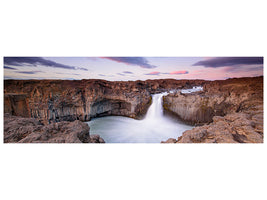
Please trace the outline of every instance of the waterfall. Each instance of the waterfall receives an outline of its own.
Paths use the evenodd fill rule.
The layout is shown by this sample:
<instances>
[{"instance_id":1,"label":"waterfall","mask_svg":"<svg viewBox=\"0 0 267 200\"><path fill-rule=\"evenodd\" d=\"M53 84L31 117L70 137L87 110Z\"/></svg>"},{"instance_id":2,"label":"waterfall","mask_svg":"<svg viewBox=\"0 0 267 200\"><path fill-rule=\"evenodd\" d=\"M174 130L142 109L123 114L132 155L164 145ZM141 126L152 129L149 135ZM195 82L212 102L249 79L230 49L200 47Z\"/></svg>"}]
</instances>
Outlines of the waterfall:
<instances>
[{"instance_id":1,"label":"waterfall","mask_svg":"<svg viewBox=\"0 0 267 200\"><path fill-rule=\"evenodd\" d=\"M162 97L167 95L168 94L166 91L165 93L155 94L152 96L152 103L147 112L146 116L144 120L150 120L148 121L154 120L158 120L162 118L163 118L163 110L162 101Z\"/></svg>"},{"instance_id":2,"label":"waterfall","mask_svg":"<svg viewBox=\"0 0 267 200\"><path fill-rule=\"evenodd\" d=\"M90 127L90 134L98 134L108 143L158 143L166 140L169 138L176 138L182 135L182 133L186 130L192 129L193 126L187 125L163 115L163 97L169 93L165 92L165 93L156 94L152 95L152 103L149 108L145 117L143 120L137 120L126 117L118 116L111 116L94 119L88 123ZM189 93L202 90L202 87L195 87L191 89L183 90L170 91L170 93L176 92Z\"/></svg>"}]
</instances>

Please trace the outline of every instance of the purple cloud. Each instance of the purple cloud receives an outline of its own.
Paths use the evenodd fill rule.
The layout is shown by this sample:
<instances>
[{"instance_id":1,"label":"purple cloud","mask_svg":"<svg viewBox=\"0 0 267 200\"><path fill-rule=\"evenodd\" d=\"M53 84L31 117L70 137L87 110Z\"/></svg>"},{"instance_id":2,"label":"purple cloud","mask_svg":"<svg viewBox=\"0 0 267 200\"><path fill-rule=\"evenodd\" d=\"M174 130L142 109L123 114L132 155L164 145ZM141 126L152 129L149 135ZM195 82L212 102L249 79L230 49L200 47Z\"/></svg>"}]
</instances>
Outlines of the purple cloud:
<instances>
[{"instance_id":1,"label":"purple cloud","mask_svg":"<svg viewBox=\"0 0 267 200\"><path fill-rule=\"evenodd\" d=\"M17 73L30 74L35 74L40 72L42 71L20 71Z\"/></svg>"},{"instance_id":2,"label":"purple cloud","mask_svg":"<svg viewBox=\"0 0 267 200\"><path fill-rule=\"evenodd\" d=\"M48 67L59 68L75 70L81 70L88 71L88 69L80 67L76 67L63 64L58 63L53 61L48 60L41 57L4 57L4 63L5 65L18 66L25 66L25 65L29 66L33 66L40 65Z\"/></svg>"},{"instance_id":3,"label":"purple cloud","mask_svg":"<svg viewBox=\"0 0 267 200\"><path fill-rule=\"evenodd\" d=\"M123 71L123 73L128 74L133 74L133 72L129 71Z\"/></svg>"},{"instance_id":4,"label":"purple cloud","mask_svg":"<svg viewBox=\"0 0 267 200\"><path fill-rule=\"evenodd\" d=\"M185 70L181 70L183 71L173 71L168 74L175 75L188 74L189 72Z\"/></svg>"},{"instance_id":5,"label":"purple cloud","mask_svg":"<svg viewBox=\"0 0 267 200\"><path fill-rule=\"evenodd\" d=\"M12 67L4 66L4 70L5 69L17 70L17 69Z\"/></svg>"},{"instance_id":6,"label":"purple cloud","mask_svg":"<svg viewBox=\"0 0 267 200\"><path fill-rule=\"evenodd\" d=\"M244 66L238 65L234 66L226 67L224 69L225 72L254 72L256 71L261 72L259 71L263 72L263 65L246 65Z\"/></svg>"},{"instance_id":7,"label":"purple cloud","mask_svg":"<svg viewBox=\"0 0 267 200\"><path fill-rule=\"evenodd\" d=\"M216 57L214 58L200 61L192 65L193 66L200 66L209 67L213 68L230 66L241 65L248 65L263 64L263 57Z\"/></svg>"},{"instance_id":8,"label":"purple cloud","mask_svg":"<svg viewBox=\"0 0 267 200\"><path fill-rule=\"evenodd\" d=\"M124 63L130 65L134 65L139 66L143 68L154 68L158 67L150 64L149 63L145 58L141 57L101 57L103 58L115 61L120 63Z\"/></svg>"},{"instance_id":9,"label":"purple cloud","mask_svg":"<svg viewBox=\"0 0 267 200\"><path fill-rule=\"evenodd\" d=\"M125 76L125 74L119 73L116 74L118 75Z\"/></svg>"}]
</instances>

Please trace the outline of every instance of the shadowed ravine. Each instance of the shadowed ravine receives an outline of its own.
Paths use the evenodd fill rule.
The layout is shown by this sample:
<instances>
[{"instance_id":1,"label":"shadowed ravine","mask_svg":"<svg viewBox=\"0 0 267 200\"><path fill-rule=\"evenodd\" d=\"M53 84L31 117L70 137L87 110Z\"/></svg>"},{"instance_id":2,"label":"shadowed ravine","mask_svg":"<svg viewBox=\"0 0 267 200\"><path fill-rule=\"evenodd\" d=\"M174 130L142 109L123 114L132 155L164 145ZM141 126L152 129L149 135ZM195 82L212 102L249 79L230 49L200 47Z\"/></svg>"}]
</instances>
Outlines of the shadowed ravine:
<instances>
[{"instance_id":1,"label":"shadowed ravine","mask_svg":"<svg viewBox=\"0 0 267 200\"><path fill-rule=\"evenodd\" d=\"M94 119L88 123L90 127L90 133L99 135L108 143L158 143L169 138L176 138L181 135L185 131L193 128L193 126L187 125L172 119L164 115L163 114L162 97L169 93L153 94L152 103L148 110L146 115L143 120L137 120L130 118L118 116L113 116L98 118Z\"/></svg>"}]
</instances>

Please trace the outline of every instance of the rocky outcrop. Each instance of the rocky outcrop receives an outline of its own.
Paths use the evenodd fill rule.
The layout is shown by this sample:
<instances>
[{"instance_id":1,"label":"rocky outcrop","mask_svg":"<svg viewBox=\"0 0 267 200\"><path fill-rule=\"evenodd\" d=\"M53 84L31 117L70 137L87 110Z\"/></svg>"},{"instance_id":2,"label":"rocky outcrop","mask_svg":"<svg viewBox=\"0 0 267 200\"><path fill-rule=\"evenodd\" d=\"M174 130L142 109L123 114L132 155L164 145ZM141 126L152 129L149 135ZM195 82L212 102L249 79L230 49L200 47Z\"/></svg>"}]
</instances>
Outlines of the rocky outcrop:
<instances>
[{"instance_id":1,"label":"rocky outcrop","mask_svg":"<svg viewBox=\"0 0 267 200\"><path fill-rule=\"evenodd\" d=\"M48 125L44 125L39 121L35 119L31 118L26 118L15 116L7 115L7 113L4 117L4 142L7 143L104 143L104 140L98 135L94 135L90 136L89 132L89 128L88 124L82 122L77 120L73 122L63 122L53 123Z\"/></svg>"},{"instance_id":2,"label":"rocky outcrop","mask_svg":"<svg viewBox=\"0 0 267 200\"><path fill-rule=\"evenodd\" d=\"M239 113L229 114L224 117L217 116L213 117L213 121L211 124L202 126L196 127L191 130L185 131L182 136L180 136L177 140L172 138L166 141L161 143L263 143L263 112L259 110L253 113Z\"/></svg>"},{"instance_id":3,"label":"rocky outcrop","mask_svg":"<svg viewBox=\"0 0 267 200\"><path fill-rule=\"evenodd\" d=\"M202 92L191 94L183 94L179 93L166 96L164 100L164 107L184 120L193 123L198 124L205 123L205 125L197 127L191 130L185 131L182 136L177 139L172 138L163 143L169 142L170 143L263 143L263 77L257 77L253 78L230 79L223 81L218 81L208 82L204 84L204 91Z\"/></svg>"},{"instance_id":4,"label":"rocky outcrop","mask_svg":"<svg viewBox=\"0 0 267 200\"><path fill-rule=\"evenodd\" d=\"M63 80L4 80L5 104L5 113L9 113L14 115L35 118L46 124L62 121L72 121L77 120L84 121L88 121L92 118L102 116L117 115L135 118L141 118L146 112L151 102L151 93L154 93L171 89L184 88L192 87L194 85L202 84L206 81L200 80L183 80L164 79L160 80L134 81L121 81L113 82L102 80L79 80L75 81Z\"/></svg>"},{"instance_id":5,"label":"rocky outcrop","mask_svg":"<svg viewBox=\"0 0 267 200\"><path fill-rule=\"evenodd\" d=\"M243 110L247 110L252 108L259 104L263 104L263 77L257 77L255 78L229 79L224 81L218 81L208 82L204 84L204 91L200 92L187 94L183 94L179 92L165 96L163 100L163 105L166 111L168 111L176 115L181 119L192 124L200 125L206 123L211 123L214 116L223 116L230 113L240 112Z\"/></svg>"},{"instance_id":6,"label":"rocky outcrop","mask_svg":"<svg viewBox=\"0 0 267 200\"><path fill-rule=\"evenodd\" d=\"M39 119L44 123L49 123L63 121L72 121L76 120L87 121L94 117L112 115L121 115L131 117L135 117L142 116L140 110L145 110L149 107L150 97L149 92L141 88L134 88L123 83L119 83L115 85L107 81L93 80L72 81L56 80L45 80L15 81L9 80L5 82L5 95L10 97L10 93L14 93L18 95L24 94L27 104L24 109L27 109L28 116L22 115L26 117L31 117ZM5 104L5 112L17 115L21 114L16 111L20 110L18 103L12 104L12 109L8 109L8 104Z\"/></svg>"}]
</instances>

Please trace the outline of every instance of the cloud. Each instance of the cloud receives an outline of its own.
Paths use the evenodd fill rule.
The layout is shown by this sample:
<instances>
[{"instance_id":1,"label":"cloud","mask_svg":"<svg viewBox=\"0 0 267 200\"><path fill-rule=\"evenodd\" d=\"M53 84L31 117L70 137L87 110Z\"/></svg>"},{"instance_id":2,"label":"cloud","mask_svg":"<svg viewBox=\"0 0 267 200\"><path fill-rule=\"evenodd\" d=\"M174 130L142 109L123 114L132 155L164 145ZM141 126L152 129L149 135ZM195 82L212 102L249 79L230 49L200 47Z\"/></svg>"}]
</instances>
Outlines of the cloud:
<instances>
[{"instance_id":1,"label":"cloud","mask_svg":"<svg viewBox=\"0 0 267 200\"><path fill-rule=\"evenodd\" d=\"M116 74L118 75L125 76L125 74L119 73Z\"/></svg>"},{"instance_id":2,"label":"cloud","mask_svg":"<svg viewBox=\"0 0 267 200\"><path fill-rule=\"evenodd\" d=\"M144 75L157 75L161 74L161 73L157 71L153 71L155 72L151 72Z\"/></svg>"},{"instance_id":3,"label":"cloud","mask_svg":"<svg viewBox=\"0 0 267 200\"><path fill-rule=\"evenodd\" d=\"M129 71L123 71L123 73L128 74L135 74L133 72Z\"/></svg>"},{"instance_id":4,"label":"cloud","mask_svg":"<svg viewBox=\"0 0 267 200\"><path fill-rule=\"evenodd\" d=\"M217 57L209 59L200 61L192 65L193 66L199 66L210 67L214 68L230 66L241 65L248 65L263 64L263 57Z\"/></svg>"},{"instance_id":5,"label":"cloud","mask_svg":"<svg viewBox=\"0 0 267 200\"><path fill-rule=\"evenodd\" d=\"M17 69L12 67L4 66L4 70L5 69L17 70Z\"/></svg>"},{"instance_id":6,"label":"cloud","mask_svg":"<svg viewBox=\"0 0 267 200\"><path fill-rule=\"evenodd\" d=\"M187 74L190 72L184 70L182 71L173 71L168 74L172 75L176 75Z\"/></svg>"},{"instance_id":7,"label":"cloud","mask_svg":"<svg viewBox=\"0 0 267 200\"><path fill-rule=\"evenodd\" d=\"M100 76L105 76L107 75L101 74L97 74Z\"/></svg>"},{"instance_id":8,"label":"cloud","mask_svg":"<svg viewBox=\"0 0 267 200\"><path fill-rule=\"evenodd\" d=\"M124 63L130 65L134 65L139 66L143 68L154 68L158 67L150 64L149 63L145 58L141 57L101 57L103 58L115 61L120 63Z\"/></svg>"},{"instance_id":9,"label":"cloud","mask_svg":"<svg viewBox=\"0 0 267 200\"><path fill-rule=\"evenodd\" d=\"M71 73L65 73L58 72L54 73L57 74L70 75L79 75L80 76L82 74L73 73L75 74Z\"/></svg>"},{"instance_id":10,"label":"cloud","mask_svg":"<svg viewBox=\"0 0 267 200\"><path fill-rule=\"evenodd\" d=\"M40 72L42 71L20 71L16 73L30 74L35 74Z\"/></svg>"},{"instance_id":11,"label":"cloud","mask_svg":"<svg viewBox=\"0 0 267 200\"><path fill-rule=\"evenodd\" d=\"M35 66L40 65L48 67L59 68L75 70L81 70L88 71L88 69L81 67L76 67L63 64L58 63L53 61L48 60L41 57L4 57L4 63L5 65L18 66L26 66L24 65L31 66Z\"/></svg>"},{"instance_id":12,"label":"cloud","mask_svg":"<svg viewBox=\"0 0 267 200\"><path fill-rule=\"evenodd\" d=\"M145 74L146 75L158 75L162 74L173 75L177 75L188 74L189 72L184 70L183 71L179 71L167 72L160 72L156 71Z\"/></svg>"},{"instance_id":13,"label":"cloud","mask_svg":"<svg viewBox=\"0 0 267 200\"><path fill-rule=\"evenodd\" d=\"M249 72L262 71L263 73L263 65L246 65L244 66L240 65L236 65L236 67L231 66L229 67L225 67L224 70L226 72Z\"/></svg>"}]
</instances>

